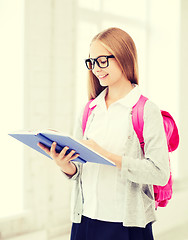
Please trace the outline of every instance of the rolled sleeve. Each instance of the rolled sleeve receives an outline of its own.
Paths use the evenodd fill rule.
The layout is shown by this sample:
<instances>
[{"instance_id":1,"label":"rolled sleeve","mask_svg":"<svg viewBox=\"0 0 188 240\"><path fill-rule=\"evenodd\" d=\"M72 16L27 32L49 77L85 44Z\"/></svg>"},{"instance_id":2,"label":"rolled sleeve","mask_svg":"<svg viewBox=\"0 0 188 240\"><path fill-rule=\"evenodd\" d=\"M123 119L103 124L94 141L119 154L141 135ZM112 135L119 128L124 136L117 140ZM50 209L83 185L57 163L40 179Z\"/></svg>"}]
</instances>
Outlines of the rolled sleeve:
<instances>
[{"instance_id":1,"label":"rolled sleeve","mask_svg":"<svg viewBox=\"0 0 188 240\"><path fill-rule=\"evenodd\" d=\"M80 163L78 163L74 162L75 165L77 170L76 169L76 173L74 175L70 175L62 171L62 172L67 179L73 180L77 180L78 176L79 178L80 168Z\"/></svg>"}]
</instances>

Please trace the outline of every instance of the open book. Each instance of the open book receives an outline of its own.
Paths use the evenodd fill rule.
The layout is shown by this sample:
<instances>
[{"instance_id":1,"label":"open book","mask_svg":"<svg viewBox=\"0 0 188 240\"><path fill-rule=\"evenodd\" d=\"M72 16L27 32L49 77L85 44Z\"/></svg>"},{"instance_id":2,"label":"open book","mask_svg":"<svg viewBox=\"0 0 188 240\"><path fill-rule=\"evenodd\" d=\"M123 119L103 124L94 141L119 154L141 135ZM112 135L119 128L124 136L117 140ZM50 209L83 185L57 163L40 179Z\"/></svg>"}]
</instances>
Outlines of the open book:
<instances>
[{"instance_id":1,"label":"open book","mask_svg":"<svg viewBox=\"0 0 188 240\"><path fill-rule=\"evenodd\" d=\"M90 162L115 166L113 162L102 156L78 141L67 135L64 135L58 132L51 130L48 130L44 131L36 131L38 132L30 131L21 131L8 134L12 137L16 139L39 152L48 157L52 158L47 154L37 145L39 142L46 146L50 148L53 142L57 142L56 151L59 153L66 146L70 147L66 154L68 154L71 150L75 150L79 155L76 159L72 160L83 163Z\"/></svg>"}]
</instances>

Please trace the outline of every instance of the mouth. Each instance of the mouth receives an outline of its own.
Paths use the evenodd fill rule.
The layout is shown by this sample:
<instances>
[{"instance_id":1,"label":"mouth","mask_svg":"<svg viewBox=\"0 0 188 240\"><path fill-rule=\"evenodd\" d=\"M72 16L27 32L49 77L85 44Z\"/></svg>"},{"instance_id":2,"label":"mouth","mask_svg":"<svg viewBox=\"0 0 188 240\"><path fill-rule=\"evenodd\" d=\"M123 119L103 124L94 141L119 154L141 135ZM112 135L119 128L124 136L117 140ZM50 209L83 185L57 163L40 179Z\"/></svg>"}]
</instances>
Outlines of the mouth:
<instances>
[{"instance_id":1,"label":"mouth","mask_svg":"<svg viewBox=\"0 0 188 240\"><path fill-rule=\"evenodd\" d=\"M105 78L109 75L107 74L102 74L104 75L99 75L96 77L100 80L106 79Z\"/></svg>"}]
</instances>

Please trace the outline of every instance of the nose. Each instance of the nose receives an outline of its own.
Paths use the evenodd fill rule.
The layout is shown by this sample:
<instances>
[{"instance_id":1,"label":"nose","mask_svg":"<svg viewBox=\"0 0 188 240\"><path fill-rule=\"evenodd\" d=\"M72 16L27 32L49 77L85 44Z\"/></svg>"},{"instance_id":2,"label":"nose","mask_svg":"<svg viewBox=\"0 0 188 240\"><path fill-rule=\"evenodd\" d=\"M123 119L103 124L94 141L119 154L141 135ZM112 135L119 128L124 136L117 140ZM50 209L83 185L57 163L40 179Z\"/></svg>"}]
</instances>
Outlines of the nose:
<instances>
[{"instance_id":1,"label":"nose","mask_svg":"<svg viewBox=\"0 0 188 240\"><path fill-rule=\"evenodd\" d=\"M101 69L98 65L96 61L93 69L93 72L100 72L101 70Z\"/></svg>"}]
</instances>

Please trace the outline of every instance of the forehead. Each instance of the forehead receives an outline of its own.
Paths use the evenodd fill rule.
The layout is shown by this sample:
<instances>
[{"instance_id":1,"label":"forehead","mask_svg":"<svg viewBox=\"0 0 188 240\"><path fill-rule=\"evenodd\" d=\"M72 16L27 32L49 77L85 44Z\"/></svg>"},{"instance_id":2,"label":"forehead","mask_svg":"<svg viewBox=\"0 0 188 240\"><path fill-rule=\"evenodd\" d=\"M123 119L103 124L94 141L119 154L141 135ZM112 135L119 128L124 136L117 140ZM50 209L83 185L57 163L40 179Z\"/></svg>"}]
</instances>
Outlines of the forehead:
<instances>
[{"instance_id":1,"label":"forehead","mask_svg":"<svg viewBox=\"0 0 188 240\"><path fill-rule=\"evenodd\" d=\"M110 55L111 53L103 46L101 42L96 40L97 41L92 42L92 43L90 47L90 54L89 54L91 58L97 58L98 56L105 55Z\"/></svg>"}]
</instances>

